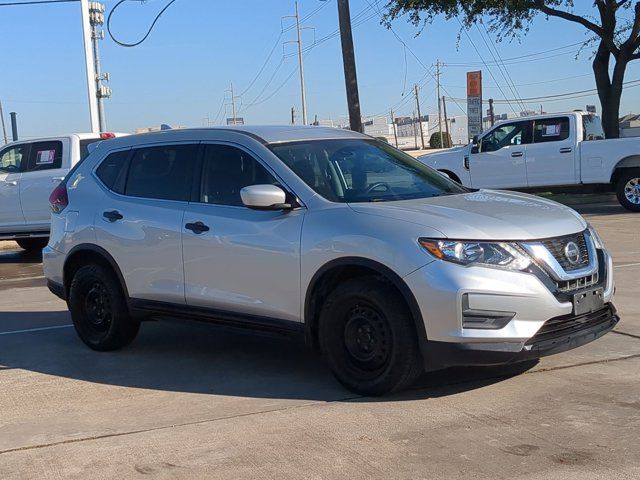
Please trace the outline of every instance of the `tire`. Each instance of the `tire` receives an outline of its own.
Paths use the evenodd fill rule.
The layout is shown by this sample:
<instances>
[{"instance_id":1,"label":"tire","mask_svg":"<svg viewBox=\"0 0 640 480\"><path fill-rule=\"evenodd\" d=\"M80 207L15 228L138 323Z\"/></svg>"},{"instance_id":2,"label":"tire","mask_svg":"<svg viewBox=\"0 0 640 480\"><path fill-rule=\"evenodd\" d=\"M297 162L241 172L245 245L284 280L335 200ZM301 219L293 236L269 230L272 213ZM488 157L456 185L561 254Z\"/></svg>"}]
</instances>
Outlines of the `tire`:
<instances>
[{"instance_id":1,"label":"tire","mask_svg":"<svg viewBox=\"0 0 640 480\"><path fill-rule=\"evenodd\" d=\"M402 296L386 282L373 277L365 277L347 281L339 285L330 293L320 313L318 334L320 348L329 366L340 383L353 392L368 396L378 396L405 389L415 382L423 370L415 327L409 310Z\"/></svg>"},{"instance_id":2,"label":"tire","mask_svg":"<svg viewBox=\"0 0 640 480\"><path fill-rule=\"evenodd\" d=\"M48 243L48 238L27 238L23 239L17 239L16 242L21 248L28 252L41 251Z\"/></svg>"},{"instance_id":3,"label":"tire","mask_svg":"<svg viewBox=\"0 0 640 480\"><path fill-rule=\"evenodd\" d=\"M640 212L640 168L632 168L623 170L616 183L616 193L619 203L625 208L634 212Z\"/></svg>"},{"instance_id":4,"label":"tire","mask_svg":"<svg viewBox=\"0 0 640 480\"><path fill-rule=\"evenodd\" d=\"M81 340L92 349L100 351L109 351L123 348L132 342L137 335L140 325L140 321L130 316L124 294L118 279L111 271L99 265L92 264L81 267L75 274L70 285L68 304L74 326Z\"/></svg>"}]
</instances>

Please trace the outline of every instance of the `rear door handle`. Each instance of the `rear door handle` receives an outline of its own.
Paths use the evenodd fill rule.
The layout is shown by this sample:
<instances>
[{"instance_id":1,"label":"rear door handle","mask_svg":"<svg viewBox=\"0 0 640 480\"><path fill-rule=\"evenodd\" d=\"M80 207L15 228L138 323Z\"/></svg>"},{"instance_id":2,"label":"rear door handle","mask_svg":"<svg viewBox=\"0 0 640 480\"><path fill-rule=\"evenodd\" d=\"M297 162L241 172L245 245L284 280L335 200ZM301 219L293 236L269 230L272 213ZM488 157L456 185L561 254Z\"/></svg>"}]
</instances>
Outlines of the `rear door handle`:
<instances>
[{"instance_id":1,"label":"rear door handle","mask_svg":"<svg viewBox=\"0 0 640 480\"><path fill-rule=\"evenodd\" d=\"M201 234L210 230L210 228L202 222L198 221L199 222L191 223L187 223L185 226L186 229L191 231L196 234Z\"/></svg>"},{"instance_id":2,"label":"rear door handle","mask_svg":"<svg viewBox=\"0 0 640 480\"><path fill-rule=\"evenodd\" d=\"M570 147L560 148L560 153L570 153L572 152L572 148Z\"/></svg>"},{"instance_id":3,"label":"rear door handle","mask_svg":"<svg viewBox=\"0 0 640 480\"><path fill-rule=\"evenodd\" d=\"M520 157L521 157L525 154L522 152L513 152L512 151L511 156L515 158Z\"/></svg>"},{"instance_id":4,"label":"rear door handle","mask_svg":"<svg viewBox=\"0 0 640 480\"><path fill-rule=\"evenodd\" d=\"M114 210L112 211L107 211L103 212L103 217L111 222L114 222L123 219L123 215L119 212Z\"/></svg>"},{"instance_id":5,"label":"rear door handle","mask_svg":"<svg viewBox=\"0 0 640 480\"><path fill-rule=\"evenodd\" d=\"M54 182L59 182L63 181L65 177L59 176L55 177L52 177L51 180L52 184Z\"/></svg>"}]
</instances>

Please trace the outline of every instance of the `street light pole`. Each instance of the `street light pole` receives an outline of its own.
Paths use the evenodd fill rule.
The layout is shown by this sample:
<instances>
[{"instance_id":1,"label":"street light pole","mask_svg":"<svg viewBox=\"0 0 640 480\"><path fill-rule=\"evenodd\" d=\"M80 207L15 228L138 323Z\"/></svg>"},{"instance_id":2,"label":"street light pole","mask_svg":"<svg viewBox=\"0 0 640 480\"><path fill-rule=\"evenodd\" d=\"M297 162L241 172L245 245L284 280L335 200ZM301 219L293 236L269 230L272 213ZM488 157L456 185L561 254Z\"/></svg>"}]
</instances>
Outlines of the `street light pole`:
<instances>
[{"instance_id":1,"label":"street light pole","mask_svg":"<svg viewBox=\"0 0 640 480\"><path fill-rule=\"evenodd\" d=\"M100 130L96 83L96 75L92 42L92 31L90 23L89 0L80 0L84 49L85 57L85 65L89 106L91 133L98 133Z\"/></svg>"},{"instance_id":2,"label":"street light pole","mask_svg":"<svg viewBox=\"0 0 640 480\"><path fill-rule=\"evenodd\" d=\"M349 0L338 0L338 12L344 70L350 125L351 130L359 132L363 132L362 123L357 78L355 60L349 4Z\"/></svg>"}]
</instances>

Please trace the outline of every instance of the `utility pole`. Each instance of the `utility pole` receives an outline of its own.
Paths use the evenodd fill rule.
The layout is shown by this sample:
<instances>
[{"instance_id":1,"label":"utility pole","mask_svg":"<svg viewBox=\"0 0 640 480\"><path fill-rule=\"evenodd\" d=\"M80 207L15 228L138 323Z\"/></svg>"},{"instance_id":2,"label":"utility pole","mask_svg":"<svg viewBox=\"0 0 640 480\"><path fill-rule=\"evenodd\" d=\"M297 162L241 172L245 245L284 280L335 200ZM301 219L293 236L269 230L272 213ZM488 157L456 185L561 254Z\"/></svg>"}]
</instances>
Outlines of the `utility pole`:
<instances>
[{"instance_id":1,"label":"utility pole","mask_svg":"<svg viewBox=\"0 0 640 480\"><path fill-rule=\"evenodd\" d=\"M359 132L363 132L362 123L356 70L349 3L349 0L338 0L338 11L343 61L350 125L351 130Z\"/></svg>"},{"instance_id":2,"label":"utility pole","mask_svg":"<svg viewBox=\"0 0 640 480\"><path fill-rule=\"evenodd\" d=\"M292 106L291 109L291 125L295 125L295 107Z\"/></svg>"},{"instance_id":3,"label":"utility pole","mask_svg":"<svg viewBox=\"0 0 640 480\"><path fill-rule=\"evenodd\" d=\"M393 110L392 108L390 112L391 118L395 142L396 148L398 148L398 139L397 135L396 124L394 116Z\"/></svg>"},{"instance_id":4,"label":"utility pole","mask_svg":"<svg viewBox=\"0 0 640 480\"><path fill-rule=\"evenodd\" d=\"M0 102L0 115L2 126L4 141L5 144L9 143L8 142L7 134L4 116L3 109L1 101Z\"/></svg>"},{"instance_id":5,"label":"utility pole","mask_svg":"<svg viewBox=\"0 0 640 480\"><path fill-rule=\"evenodd\" d=\"M230 89L224 91L226 92L230 92L230 94L231 98L230 98L232 109L232 125L238 125L237 121L236 102L236 98L238 98L234 93L233 83L231 81L230 85ZM225 113L226 115L226 110Z\"/></svg>"},{"instance_id":6,"label":"utility pole","mask_svg":"<svg viewBox=\"0 0 640 480\"><path fill-rule=\"evenodd\" d=\"M418 86L416 83L414 86L416 105L417 109L419 126L421 139L421 145L423 150L425 149L424 132L423 133L422 119L421 115L419 99Z\"/></svg>"},{"instance_id":7,"label":"utility pole","mask_svg":"<svg viewBox=\"0 0 640 480\"><path fill-rule=\"evenodd\" d=\"M105 5L99 2L93 1L89 3L89 21L91 28L91 40L93 53L94 71L95 75L94 77L97 101L97 105L99 129L103 133L106 129L106 124L104 106L104 99L111 97L111 89L103 84L103 81L109 81L110 78L108 73L102 73L99 54L98 41L104 39L104 33L99 27L104 24L104 19Z\"/></svg>"},{"instance_id":8,"label":"utility pole","mask_svg":"<svg viewBox=\"0 0 640 480\"><path fill-rule=\"evenodd\" d=\"M414 137L415 149L418 150L417 130L416 128L415 121L415 117L416 113L414 109L412 119L412 125L414 133Z\"/></svg>"},{"instance_id":9,"label":"utility pole","mask_svg":"<svg viewBox=\"0 0 640 480\"><path fill-rule=\"evenodd\" d=\"M11 125L12 131L12 141L17 141L18 139L17 115L16 112L10 112Z\"/></svg>"},{"instance_id":10,"label":"utility pole","mask_svg":"<svg viewBox=\"0 0 640 480\"><path fill-rule=\"evenodd\" d=\"M489 99L489 114L491 126L494 126L495 122L494 105L494 101L491 97L491 99Z\"/></svg>"},{"instance_id":11,"label":"utility pole","mask_svg":"<svg viewBox=\"0 0 640 480\"><path fill-rule=\"evenodd\" d=\"M290 43L296 43L298 51L299 71L301 95L301 104L303 123L305 126L307 123L307 114L306 93L304 72L303 51L302 40L301 33L303 29L313 27L301 27L298 4L297 0L295 2L295 14L282 17L283 18L291 18L295 19L296 26L297 40L293 41L284 42L285 44Z\"/></svg>"},{"instance_id":12,"label":"utility pole","mask_svg":"<svg viewBox=\"0 0 640 480\"><path fill-rule=\"evenodd\" d=\"M443 136L441 120L442 119L441 110L441 106L440 99L441 101L440 90L440 77L441 73L440 68L441 65L439 59L436 64L437 70L436 76L437 84L438 109L438 128L440 140L440 147L443 148Z\"/></svg>"},{"instance_id":13,"label":"utility pole","mask_svg":"<svg viewBox=\"0 0 640 480\"><path fill-rule=\"evenodd\" d=\"M452 147L453 142L449 143L449 141L451 138L448 119L447 116L446 103L444 95L442 98L442 102L444 118L446 133L446 139L448 147Z\"/></svg>"},{"instance_id":14,"label":"utility pole","mask_svg":"<svg viewBox=\"0 0 640 480\"><path fill-rule=\"evenodd\" d=\"M89 7L89 0L80 0L82 21L83 41L85 57L85 65L89 106L91 132L96 133L100 132L99 121L97 95L95 78L96 76L93 54L92 42Z\"/></svg>"}]
</instances>

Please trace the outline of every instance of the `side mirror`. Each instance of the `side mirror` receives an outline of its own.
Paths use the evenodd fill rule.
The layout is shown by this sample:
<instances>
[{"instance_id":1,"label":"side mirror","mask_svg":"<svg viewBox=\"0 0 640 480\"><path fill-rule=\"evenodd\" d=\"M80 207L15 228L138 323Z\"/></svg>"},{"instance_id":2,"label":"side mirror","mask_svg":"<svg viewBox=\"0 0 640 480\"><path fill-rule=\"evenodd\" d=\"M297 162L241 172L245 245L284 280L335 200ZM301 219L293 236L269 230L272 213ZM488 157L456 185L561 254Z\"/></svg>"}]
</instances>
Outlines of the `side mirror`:
<instances>
[{"instance_id":1,"label":"side mirror","mask_svg":"<svg viewBox=\"0 0 640 480\"><path fill-rule=\"evenodd\" d=\"M479 153L479 145L476 144L472 146L471 151L472 154L476 154Z\"/></svg>"},{"instance_id":2,"label":"side mirror","mask_svg":"<svg viewBox=\"0 0 640 480\"><path fill-rule=\"evenodd\" d=\"M477 145L479 142L479 135L474 135L473 140L472 138L472 143L473 145Z\"/></svg>"},{"instance_id":3,"label":"side mirror","mask_svg":"<svg viewBox=\"0 0 640 480\"><path fill-rule=\"evenodd\" d=\"M292 208L291 204L286 203L286 193L278 186L267 184L262 185L253 185L242 188L240 192L241 199L244 205L249 208L259 210L287 210Z\"/></svg>"}]
</instances>

